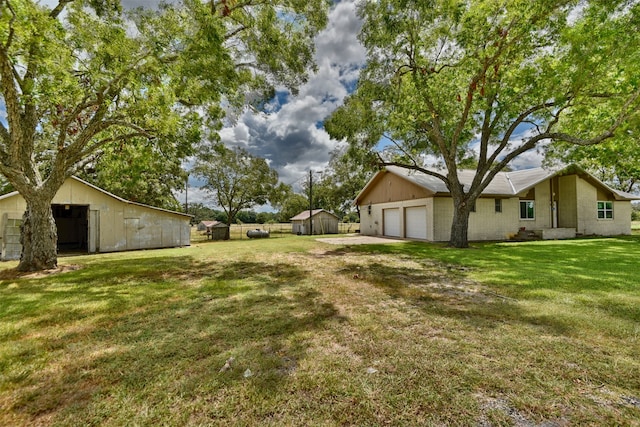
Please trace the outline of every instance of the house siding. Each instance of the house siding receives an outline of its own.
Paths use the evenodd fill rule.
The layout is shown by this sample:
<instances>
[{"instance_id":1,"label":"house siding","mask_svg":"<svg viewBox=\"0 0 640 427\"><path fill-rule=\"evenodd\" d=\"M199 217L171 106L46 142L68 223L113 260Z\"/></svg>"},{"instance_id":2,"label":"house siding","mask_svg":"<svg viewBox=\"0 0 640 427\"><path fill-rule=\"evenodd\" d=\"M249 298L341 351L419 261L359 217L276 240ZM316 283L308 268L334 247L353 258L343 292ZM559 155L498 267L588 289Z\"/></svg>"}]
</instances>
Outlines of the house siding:
<instances>
[{"instance_id":1,"label":"house siding","mask_svg":"<svg viewBox=\"0 0 640 427\"><path fill-rule=\"evenodd\" d=\"M559 227L568 228L578 228L577 215L577 192L576 175L570 175L568 176L563 176L558 178L559 199L558 204L558 223Z\"/></svg>"},{"instance_id":2,"label":"house siding","mask_svg":"<svg viewBox=\"0 0 640 427\"><path fill-rule=\"evenodd\" d=\"M364 204L375 204L415 200L424 198L430 195L427 190L417 185L407 181L391 173L385 173L376 185L367 193L362 195L361 199Z\"/></svg>"},{"instance_id":3,"label":"house siding","mask_svg":"<svg viewBox=\"0 0 640 427\"><path fill-rule=\"evenodd\" d=\"M517 228L523 227L529 230L548 228L552 227L552 221L551 217L552 213L551 208L551 191L549 181L544 181L534 187L535 199L534 212L535 218L532 220L524 220L520 219L519 204L520 200L528 200L525 195L518 199L518 210L515 214L519 224Z\"/></svg>"},{"instance_id":4,"label":"house siding","mask_svg":"<svg viewBox=\"0 0 640 427\"><path fill-rule=\"evenodd\" d=\"M468 232L468 240L503 240L508 238L512 234L517 233L519 226L519 198L514 198L502 199L502 212L495 212L495 198L479 198L476 202L476 211L470 213ZM436 208L434 210L434 241L450 241L451 229L453 218L453 200L448 197L436 197L434 200Z\"/></svg>"},{"instance_id":5,"label":"house siding","mask_svg":"<svg viewBox=\"0 0 640 427\"><path fill-rule=\"evenodd\" d=\"M433 197L434 203L433 219L434 227L434 241L446 241L450 240L450 235L453 215L454 211L453 206L453 200L449 197Z\"/></svg>"},{"instance_id":6,"label":"house siding","mask_svg":"<svg viewBox=\"0 0 640 427\"><path fill-rule=\"evenodd\" d=\"M613 213L614 219L598 219L597 214L597 200L610 200L587 181L578 177L576 181L578 200L577 232L586 235L629 235L631 232L629 225L620 221L616 221L617 218L630 218L631 214L631 204L626 201L613 201Z\"/></svg>"},{"instance_id":7,"label":"house siding","mask_svg":"<svg viewBox=\"0 0 640 427\"><path fill-rule=\"evenodd\" d=\"M518 231L519 205L519 198L502 199L502 212L495 212L495 198L479 198L476 202L476 212L470 213L468 236L469 240L505 240Z\"/></svg>"}]
</instances>

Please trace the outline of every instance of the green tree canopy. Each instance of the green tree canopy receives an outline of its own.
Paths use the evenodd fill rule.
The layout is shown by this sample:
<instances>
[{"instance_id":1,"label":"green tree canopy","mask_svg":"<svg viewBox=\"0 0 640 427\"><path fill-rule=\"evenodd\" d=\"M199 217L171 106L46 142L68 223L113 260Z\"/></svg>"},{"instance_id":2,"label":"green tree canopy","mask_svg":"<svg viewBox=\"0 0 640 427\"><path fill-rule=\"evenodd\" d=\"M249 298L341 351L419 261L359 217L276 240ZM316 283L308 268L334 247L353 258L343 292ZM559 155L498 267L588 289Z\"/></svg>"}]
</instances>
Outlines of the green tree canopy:
<instances>
[{"instance_id":1,"label":"green tree canopy","mask_svg":"<svg viewBox=\"0 0 640 427\"><path fill-rule=\"evenodd\" d=\"M627 192L637 192L640 181L640 118L636 116L633 120L622 126L616 133L615 137L600 144L585 146L576 145L564 142L559 142L549 145L545 152L545 163L551 165L559 163L576 164L596 176L601 180L614 188ZM586 123L572 122L571 126L578 127Z\"/></svg>"},{"instance_id":2,"label":"green tree canopy","mask_svg":"<svg viewBox=\"0 0 640 427\"><path fill-rule=\"evenodd\" d=\"M607 139L639 108L640 8L637 1L509 0L499 2L492 0L453 1L449 0L381 0L361 3L359 11L364 21L360 37L368 52L368 64L363 71L356 91L326 124L333 137L344 138L358 146L374 150L384 135L389 146L380 156L381 163L405 166L439 178L445 183L453 198L454 208L450 245L466 248L469 213L475 200L498 172L517 156L549 140L592 146ZM463 188L458 177L460 162L475 165L476 177L469 187ZM426 161L431 156L437 157L441 169L430 168ZM577 132L569 124L576 121L590 124Z\"/></svg>"},{"instance_id":3,"label":"green tree canopy","mask_svg":"<svg viewBox=\"0 0 640 427\"><path fill-rule=\"evenodd\" d=\"M194 172L206 181L204 188L210 192L214 198L215 204L223 209L227 215L227 225L235 223L240 211L260 205L266 204L278 182L277 172L269 167L268 163L263 159L255 157L242 148L230 149L220 143L202 144L199 149ZM256 222L254 217L250 222Z\"/></svg>"},{"instance_id":4,"label":"green tree canopy","mask_svg":"<svg viewBox=\"0 0 640 427\"><path fill-rule=\"evenodd\" d=\"M331 211L341 218L354 210L353 203L357 195L372 176L378 168L376 156L371 156L371 152L360 147L352 146L344 146L336 149L332 152L328 166L322 173L320 180L313 185L313 191L314 207L322 208Z\"/></svg>"},{"instance_id":5,"label":"green tree canopy","mask_svg":"<svg viewBox=\"0 0 640 427\"><path fill-rule=\"evenodd\" d=\"M293 193L287 198L281 207L279 213L279 218L280 222L290 222L290 219L304 211L309 209L309 202L308 198L301 194Z\"/></svg>"},{"instance_id":6,"label":"green tree canopy","mask_svg":"<svg viewBox=\"0 0 640 427\"><path fill-rule=\"evenodd\" d=\"M140 140L164 142L182 138L189 143L198 140L202 125L211 130L219 129L224 108L240 107L249 97L255 99L272 92L273 85L280 84L293 89L305 79L313 58L313 35L326 23L326 0L275 0L267 2L224 0L215 1L185 0L171 4L161 4L158 9L123 11L118 0L61 0L52 7L33 0L1 0L0 5L0 99L6 109L6 124L0 125L0 171L26 200L27 208L23 220L21 270L47 269L57 266L56 229L50 207L52 199L66 178L102 155L117 153L117 146L135 144ZM135 150L128 146L120 153L132 157ZM177 149L168 154L178 156L185 152ZM141 160L130 158L132 164Z\"/></svg>"}]
</instances>

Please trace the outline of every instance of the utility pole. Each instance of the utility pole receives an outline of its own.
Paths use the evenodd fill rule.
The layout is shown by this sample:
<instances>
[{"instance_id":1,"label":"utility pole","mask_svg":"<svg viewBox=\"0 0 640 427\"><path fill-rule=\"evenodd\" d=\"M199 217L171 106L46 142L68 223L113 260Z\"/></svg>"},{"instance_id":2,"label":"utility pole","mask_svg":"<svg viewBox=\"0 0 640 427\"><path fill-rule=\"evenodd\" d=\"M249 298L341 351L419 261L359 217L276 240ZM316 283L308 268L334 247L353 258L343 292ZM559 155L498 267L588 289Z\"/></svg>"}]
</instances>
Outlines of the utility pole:
<instances>
[{"instance_id":1,"label":"utility pole","mask_svg":"<svg viewBox=\"0 0 640 427\"><path fill-rule=\"evenodd\" d=\"M188 214L188 176L187 179L185 186L185 213Z\"/></svg>"},{"instance_id":2,"label":"utility pole","mask_svg":"<svg viewBox=\"0 0 640 427\"><path fill-rule=\"evenodd\" d=\"M309 235L313 235L312 210L313 210L312 197L312 172L310 169L309 174Z\"/></svg>"}]
</instances>

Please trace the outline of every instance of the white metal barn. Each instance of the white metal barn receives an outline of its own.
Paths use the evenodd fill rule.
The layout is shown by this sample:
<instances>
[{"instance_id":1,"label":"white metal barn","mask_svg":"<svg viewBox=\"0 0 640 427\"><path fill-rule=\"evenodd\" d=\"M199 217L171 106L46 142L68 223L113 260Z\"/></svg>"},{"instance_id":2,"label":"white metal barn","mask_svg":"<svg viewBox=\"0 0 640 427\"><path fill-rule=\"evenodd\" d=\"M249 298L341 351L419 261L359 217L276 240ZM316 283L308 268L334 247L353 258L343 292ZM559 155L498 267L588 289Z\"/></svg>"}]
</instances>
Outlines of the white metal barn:
<instances>
[{"instance_id":1,"label":"white metal barn","mask_svg":"<svg viewBox=\"0 0 640 427\"><path fill-rule=\"evenodd\" d=\"M80 179L74 176L66 180L53 199L52 208L57 227L59 252L69 251L91 253L186 246L190 245L190 215L149 206L125 200ZM0 247L2 260L19 259L21 254L20 227L26 204L18 191L0 196Z\"/></svg>"}]
</instances>

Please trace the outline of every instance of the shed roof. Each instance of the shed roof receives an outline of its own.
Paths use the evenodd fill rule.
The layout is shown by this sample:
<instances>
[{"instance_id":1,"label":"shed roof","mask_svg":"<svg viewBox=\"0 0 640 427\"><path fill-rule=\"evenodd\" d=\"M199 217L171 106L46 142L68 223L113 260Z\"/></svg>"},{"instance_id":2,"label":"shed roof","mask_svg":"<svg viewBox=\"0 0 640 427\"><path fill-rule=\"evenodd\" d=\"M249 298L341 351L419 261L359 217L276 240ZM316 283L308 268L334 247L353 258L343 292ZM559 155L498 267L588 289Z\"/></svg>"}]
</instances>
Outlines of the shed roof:
<instances>
[{"instance_id":1,"label":"shed roof","mask_svg":"<svg viewBox=\"0 0 640 427\"><path fill-rule=\"evenodd\" d=\"M640 196L613 189L592 175L575 165L568 166L554 169L534 168L508 172L498 172L494 178L482 192L483 196L506 197L512 197L527 191L542 182L553 177L574 173L581 175L594 185L602 188L612 193L616 200L640 200ZM358 203L363 195L386 173L392 173L427 190L434 195L450 195L450 192L443 181L435 176L411 169L397 166L387 166L384 170L380 171L372 178L354 200ZM458 175L460 182L467 191L476 175L476 170L459 170ZM433 170L441 174L447 174L442 170Z\"/></svg>"},{"instance_id":2,"label":"shed roof","mask_svg":"<svg viewBox=\"0 0 640 427\"><path fill-rule=\"evenodd\" d=\"M175 211L165 209L127 200L113 194L103 189L74 176L72 176L68 179L72 179L95 190L100 192L114 199L123 203L128 204L145 207L151 209L173 214L178 215L189 217L193 217L193 215ZM20 195L18 191L16 191L0 196L0 200L6 199Z\"/></svg>"},{"instance_id":3,"label":"shed roof","mask_svg":"<svg viewBox=\"0 0 640 427\"><path fill-rule=\"evenodd\" d=\"M220 221L212 220L214 221L201 221L200 224L203 224L205 227L210 228L220 228L227 227L229 226L225 223Z\"/></svg>"},{"instance_id":4,"label":"shed roof","mask_svg":"<svg viewBox=\"0 0 640 427\"><path fill-rule=\"evenodd\" d=\"M291 218L289 219L292 220L305 220L309 218L310 217L309 210L306 210ZM311 216L315 216L320 213L322 212L326 212L326 213L335 217L339 219L336 215L330 212L323 209L316 209L311 211Z\"/></svg>"}]
</instances>

